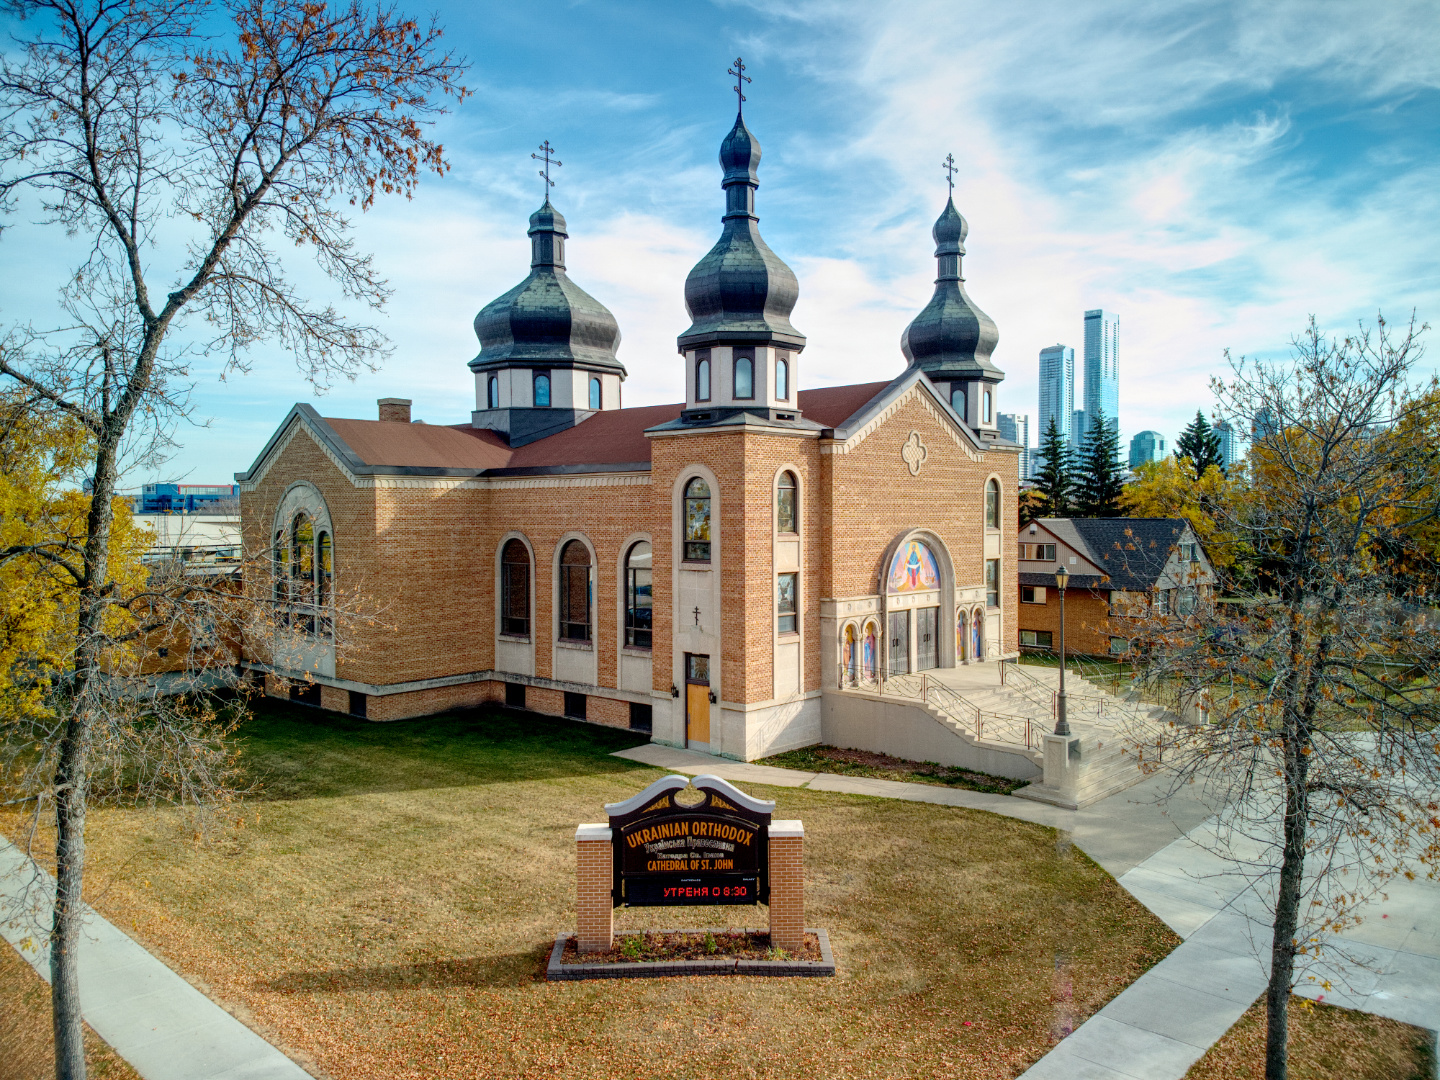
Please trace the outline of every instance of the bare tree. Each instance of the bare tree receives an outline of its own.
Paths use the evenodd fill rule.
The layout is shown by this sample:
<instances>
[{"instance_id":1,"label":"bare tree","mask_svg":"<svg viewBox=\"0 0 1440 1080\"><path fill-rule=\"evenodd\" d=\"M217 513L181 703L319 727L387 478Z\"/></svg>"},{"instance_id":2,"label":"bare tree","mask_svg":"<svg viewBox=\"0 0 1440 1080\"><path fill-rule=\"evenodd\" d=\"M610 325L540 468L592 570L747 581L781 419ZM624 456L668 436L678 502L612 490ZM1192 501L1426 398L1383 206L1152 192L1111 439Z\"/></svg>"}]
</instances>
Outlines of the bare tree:
<instances>
[{"instance_id":1,"label":"bare tree","mask_svg":"<svg viewBox=\"0 0 1440 1080\"><path fill-rule=\"evenodd\" d=\"M83 424L91 442L90 501L83 539L64 547L8 552L5 558L46 559L76 595L73 647L53 698L55 725L35 732L36 752L52 771L41 799L54 809L56 882L50 943L58 1078L85 1076L75 961L83 874L86 806L95 789L99 761L128 786L146 761L164 760L166 785L201 803L224 789L223 728L202 702L186 724L179 708L129 684L140 674L127 650L154 633L192 632L200 622L198 592L170 585L146 595L117 587L110 569L112 499L125 457L164 455L174 424L188 411L189 365L194 354L220 354L223 372L246 369L248 349L260 341L279 342L318 389L380 362L387 346L379 330L327 304L311 303L287 277L273 245L278 240L307 250L351 307L379 309L389 294L369 255L356 250L344 206L367 208L378 194L410 194L424 170L444 171L442 148L425 131L446 96L463 97L460 60L440 49L440 28L408 19L383 0L353 0L337 8L293 0L11 0L6 6L36 28L15 59L0 64L0 208L11 212L22 198L38 203L40 220L84 241L84 256L60 297L66 326L46 333L16 329L0 354L0 371L33 409L59 411ZM128 723L134 738L116 739Z\"/></svg>"},{"instance_id":2,"label":"bare tree","mask_svg":"<svg viewBox=\"0 0 1440 1080\"><path fill-rule=\"evenodd\" d=\"M1424 326L1396 335L1383 322L1337 341L1321 333L1312 319L1288 363L1234 362L1232 379L1214 383L1222 414L1238 431L1253 428L1248 494L1208 508L1254 560L1256 574L1232 577L1226 602L1203 602L1143 621L1132 643L1150 687L1170 697L1209 705L1207 721L1142 737L1141 762L1169 774L1173 787L1201 784L1221 813L1212 841L1217 851L1252 876L1270 917L1266 1080L1286 1077L1287 1005L1292 992L1322 949L1334 946L1332 935L1361 919L1360 907L1396 875L1410 876L1440 861L1436 785L1440 775L1440 607L1424 583L1398 570L1422 546L1440 514L1440 447L1412 435L1438 409L1430 388L1411 385Z\"/></svg>"}]
</instances>

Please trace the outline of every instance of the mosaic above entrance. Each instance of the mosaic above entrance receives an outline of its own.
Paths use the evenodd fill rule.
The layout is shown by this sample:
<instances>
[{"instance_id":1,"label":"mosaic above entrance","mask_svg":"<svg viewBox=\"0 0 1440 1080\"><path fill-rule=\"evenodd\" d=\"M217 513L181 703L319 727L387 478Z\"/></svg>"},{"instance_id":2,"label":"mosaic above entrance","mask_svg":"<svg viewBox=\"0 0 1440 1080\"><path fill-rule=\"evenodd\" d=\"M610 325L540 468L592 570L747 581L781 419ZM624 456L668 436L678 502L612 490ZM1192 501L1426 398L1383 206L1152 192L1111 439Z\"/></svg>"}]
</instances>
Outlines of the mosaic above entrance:
<instances>
[{"instance_id":1,"label":"mosaic above entrance","mask_svg":"<svg viewBox=\"0 0 1440 1080\"><path fill-rule=\"evenodd\" d=\"M926 544L917 540L911 540L901 545L895 554L890 565L887 578L889 593L900 594L938 590L940 586L940 576L935 556Z\"/></svg>"}]
</instances>

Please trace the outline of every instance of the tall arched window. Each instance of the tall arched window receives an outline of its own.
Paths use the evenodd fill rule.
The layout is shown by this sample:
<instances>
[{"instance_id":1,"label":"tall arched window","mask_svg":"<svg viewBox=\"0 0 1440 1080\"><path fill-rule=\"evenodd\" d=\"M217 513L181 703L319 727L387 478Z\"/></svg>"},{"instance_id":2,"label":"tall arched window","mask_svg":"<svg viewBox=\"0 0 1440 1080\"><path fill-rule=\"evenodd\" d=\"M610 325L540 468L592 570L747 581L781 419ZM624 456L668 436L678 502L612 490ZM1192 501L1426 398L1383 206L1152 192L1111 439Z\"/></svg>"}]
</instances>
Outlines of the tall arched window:
<instances>
[{"instance_id":1,"label":"tall arched window","mask_svg":"<svg viewBox=\"0 0 1440 1080\"><path fill-rule=\"evenodd\" d=\"M313 521L308 514L301 512L292 520L290 543L291 568L290 597L292 603L301 606L294 610L293 625L307 633L314 633L314 615L312 607L315 595L315 541Z\"/></svg>"},{"instance_id":2,"label":"tall arched window","mask_svg":"<svg viewBox=\"0 0 1440 1080\"><path fill-rule=\"evenodd\" d=\"M602 407L602 387L601 380L597 377L591 377L589 381L589 408L593 410L600 410Z\"/></svg>"},{"instance_id":3,"label":"tall arched window","mask_svg":"<svg viewBox=\"0 0 1440 1080\"><path fill-rule=\"evenodd\" d=\"M501 630L503 634L522 637L529 637L530 601L530 556L526 545L518 539L510 539L502 550L501 603Z\"/></svg>"},{"instance_id":4,"label":"tall arched window","mask_svg":"<svg viewBox=\"0 0 1440 1080\"><path fill-rule=\"evenodd\" d=\"M776 359L775 372L775 399L780 400L788 400L789 396L788 389L788 360L783 354Z\"/></svg>"},{"instance_id":5,"label":"tall arched window","mask_svg":"<svg viewBox=\"0 0 1440 1080\"><path fill-rule=\"evenodd\" d=\"M572 540L562 549L560 571L560 638L573 641L589 641L591 637L591 614L592 598L589 549L580 540Z\"/></svg>"},{"instance_id":6,"label":"tall arched window","mask_svg":"<svg viewBox=\"0 0 1440 1080\"><path fill-rule=\"evenodd\" d=\"M992 479L987 482L985 492L985 523L987 528L1000 528L1000 489L997 481Z\"/></svg>"},{"instance_id":7,"label":"tall arched window","mask_svg":"<svg viewBox=\"0 0 1440 1080\"><path fill-rule=\"evenodd\" d=\"M753 357L748 352L741 352L737 350L734 362L734 398L739 399L749 399L754 397L754 364Z\"/></svg>"},{"instance_id":8,"label":"tall arched window","mask_svg":"<svg viewBox=\"0 0 1440 1080\"><path fill-rule=\"evenodd\" d=\"M982 417L984 423L989 424L993 422L992 416L993 404L993 393L989 389L983 392L983 404Z\"/></svg>"},{"instance_id":9,"label":"tall arched window","mask_svg":"<svg viewBox=\"0 0 1440 1080\"><path fill-rule=\"evenodd\" d=\"M632 546L626 556L625 573L625 645L637 648L652 648L652 551L650 543L642 541Z\"/></svg>"},{"instance_id":10,"label":"tall arched window","mask_svg":"<svg viewBox=\"0 0 1440 1080\"><path fill-rule=\"evenodd\" d=\"M963 387L957 385L952 387L951 394L951 405L953 410L962 420L967 419L966 411L967 407L966 393Z\"/></svg>"},{"instance_id":11,"label":"tall arched window","mask_svg":"<svg viewBox=\"0 0 1440 1080\"><path fill-rule=\"evenodd\" d=\"M549 407L551 402L551 383L549 373L537 373L534 377L534 407Z\"/></svg>"},{"instance_id":12,"label":"tall arched window","mask_svg":"<svg viewBox=\"0 0 1440 1080\"><path fill-rule=\"evenodd\" d=\"M776 505L777 515L777 531L781 533L798 533L797 488L796 478L793 473L786 471L780 475L777 487Z\"/></svg>"},{"instance_id":13,"label":"tall arched window","mask_svg":"<svg viewBox=\"0 0 1440 1080\"><path fill-rule=\"evenodd\" d=\"M856 630L854 624L846 624L842 652L843 678L843 685L852 686L857 685L859 678L860 644L856 636Z\"/></svg>"},{"instance_id":14,"label":"tall arched window","mask_svg":"<svg viewBox=\"0 0 1440 1080\"><path fill-rule=\"evenodd\" d=\"M499 408L499 384L497 375L490 375L487 381L487 402L488 408L493 409Z\"/></svg>"},{"instance_id":15,"label":"tall arched window","mask_svg":"<svg viewBox=\"0 0 1440 1080\"><path fill-rule=\"evenodd\" d=\"M709 562L711 558L711 492L705 480L696 476L686 485L684 499L684 562Z\"/></svg>"},{"instance_id":16,"label":"tall arched window","mask_svg":"<svg viewBox=\"0 0 1440 1080\"><path fill-rule=\"evenodd\" d=\"M710 349L697 351L696 370L696 401L709 401L711 397L711 372Z\"/></svg>"}]
</instances>

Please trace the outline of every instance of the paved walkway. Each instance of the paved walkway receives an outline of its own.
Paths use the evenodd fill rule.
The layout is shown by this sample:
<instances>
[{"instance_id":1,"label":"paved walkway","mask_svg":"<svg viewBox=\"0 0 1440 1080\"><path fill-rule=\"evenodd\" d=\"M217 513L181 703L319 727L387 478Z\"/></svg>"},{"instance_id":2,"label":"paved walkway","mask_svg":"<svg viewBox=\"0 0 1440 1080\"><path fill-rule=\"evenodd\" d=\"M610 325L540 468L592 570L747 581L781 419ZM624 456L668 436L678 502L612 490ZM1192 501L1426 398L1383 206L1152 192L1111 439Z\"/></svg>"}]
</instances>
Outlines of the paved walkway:
<instances>
[{"instance_id":1,"label":"paved walkway","mask_svg":"<svg viewBox=\"0 0 1440 1080\"><path fill-rule=\"evenodd\" d=\"M1246 882L1204 846L1205 831L1213 826L1208 809L1196 799L1174 800L1165 816L1155 803L1161 781L1154 778L1082 810L1068 811L1013 798L914 784L838 776L746 764L651 744L616 755L689 774L708 772L736 781L871 795L981 809L1070 831L1073 842L1119 879L1120 884L1183 938L1181 945L1077 1029L1023 1075L1023 1080L1179 1080L1196 1060L1231 1027L1264 990L1268 972L1268 913ZM1440 884L1429 880L1398 881L1387 886L1388 899L1366 911L1366 919L1337 943L1353 963L1342 969L1333 964L1315 973L1333 988L1300 987L1297 993L1435 1030L1440 1027Z\"/></svg>"},{"instance_id":2,"label":"paved walkway","mask_svg":"<svg viewBox=\"0 0 1440 1080\"><path fill-rule=\"evenodd\" d=\"M88 909L79 952L79 974L82 1012L87 1023L146 1080L311 1080L311 1075L200 992L103 917ZM26 910L48 909L53 897L53 879L10 843L0 839L0 932L48 982L49 978L49 940L35 940L19 905L26 904Z\"/></svg>"}]
</instances>

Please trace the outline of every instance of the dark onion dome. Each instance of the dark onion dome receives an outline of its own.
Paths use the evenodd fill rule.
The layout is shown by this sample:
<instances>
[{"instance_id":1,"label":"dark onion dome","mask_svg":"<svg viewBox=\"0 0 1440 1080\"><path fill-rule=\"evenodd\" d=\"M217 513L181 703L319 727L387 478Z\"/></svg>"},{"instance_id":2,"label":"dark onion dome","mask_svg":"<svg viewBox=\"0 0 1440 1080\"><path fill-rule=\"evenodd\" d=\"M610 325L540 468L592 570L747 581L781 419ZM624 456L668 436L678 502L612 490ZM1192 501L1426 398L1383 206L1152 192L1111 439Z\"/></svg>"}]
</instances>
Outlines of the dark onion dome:
<instances>
[{"instance_id":1,"label":"dark onion dome","mask_svg":"<svg viewBox=\"0 0 1440 1080\"><path fill-rule=\"evenodd\" d=\"M743 345L772 343L796 349L804 348L806 338L792 326L789 316L798 298L798 282L793 272L768 246L760 235L753 204L762 149L738 113L735 125L722 143L720 153L726 202L722 234L716 245L692 268L685 285L685 301L693 325L678 338L680 351L714 345Z\"/></svg>"},{"instance_id":2,"label":"dark onion dome","mask_svg":"<svg viewBox=\"0 0 1440 1080\"><path fill-rule=\"evenodd\" d=\"M541 367L570 367L617 372L624 378L625 370L615 354L622 337L613 313L570 280L565 271L564 242L567 237L565 218L547 201L530 217L528 233L532 242L531 272L523 282L485 306L474 319L474 330L481 343L481 352L468 365L473 372L508 366Z\"/></svg>"},{"instance_id":3,"label":"dark onion dome","mask_svg":"<svg viewBox=\"0 0 1440 1080\"><path fill-rule=\"evenodd\" d=\"M952 197L933 227L938 271L934 294L927 305L902 333L901 348L909 364L920 368L934 381L985 375L995 380L1004 375L991 363L991 355L998 342L998 330L994 322L970 300L964 288L961 265L969 225L956 209Z\"/></svg>"}]
</instances>

